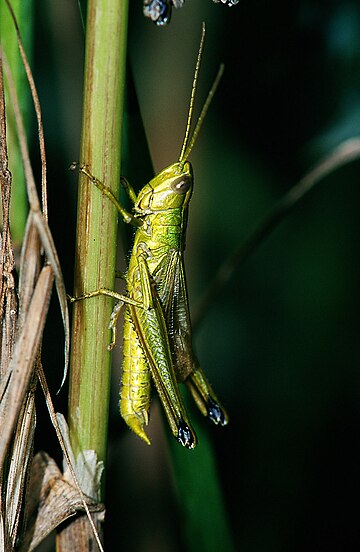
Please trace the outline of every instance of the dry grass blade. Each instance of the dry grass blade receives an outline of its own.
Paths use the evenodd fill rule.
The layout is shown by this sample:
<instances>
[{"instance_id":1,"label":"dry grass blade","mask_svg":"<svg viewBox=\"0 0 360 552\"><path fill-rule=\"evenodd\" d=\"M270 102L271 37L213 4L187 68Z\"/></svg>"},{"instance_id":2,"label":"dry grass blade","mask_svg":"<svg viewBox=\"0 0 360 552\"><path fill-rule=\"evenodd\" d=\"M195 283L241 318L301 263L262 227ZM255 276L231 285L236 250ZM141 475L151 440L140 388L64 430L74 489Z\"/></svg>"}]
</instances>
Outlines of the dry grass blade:
<instances>
[{"instance_id":1,"label":"dry grass blade","mask_svg":"<svg viewBox=\"0 0 360 552\"><path fill-rule=\"evenodd\" d=\"M11 186L11 175L8 169L8 162L6 142L6 130L5 111L4 94L2 74L2 61L0 55L0 178L3 228L0 237L0 316L2 323L0 338L1 346L0 383L7 372L13 346L16 322L17 302L14 277L13 273L15 268L14 254L12 248L11 243L9 223L9 217Z\"/></svg>"},{"instance_id":2,"label":"dry grass blade","mask_svg":"<svg viewBox=\"0 0 360 552\"><path fill-rule=\"evenodd\" d=\"M14 353L9 366L10 378L8 386L2 402L0 416L0 426L3 428L0 436L0 467L4 463L10 440L29 385L36 356L39 349L48 308L53 281L53 273L50 266L45 266L42 270L38 279L31 301L29 308L24 319L24 323L19 333L14 349Z\"/></svg>"},{"instance_id":3,"label":"dry grass blade","mask_svg":"<svg viewBox=\"0 0 360 552\"><path fill-rule=\"evenodd\" d=\"M23 124L16 91L11 74L5 63L5 70L16 121L21 151L25 172L27 189L30 207L34 217L33 220L38 230L41 241L48 261L52 267L55 276L55 280L63 321L65 337L64 353L65 357L64 366L64 372L61 385L62 385L66 377L69 360L69 350L70 334L69 317L65 286L63 280L60 264L56 250L47 221L40 209L40 203L38 198L26 140L26 135ZM40 107L34 99L40 127L42 128L41 121ZM32 77L29 82L33 96L37 97L35 86ZM19 287L21 294L21 281ZM43 191L43 196L47 195ZM25 257L22 257L23 262Z\"/></svg>"},{"instance_id":4,"label":"dry grass blade","mask_svg":"<svg viewBox=\"0 0 360 552\"><path fill-rule=\"evenodd\" d=\"M6 416L6 399L10 386L11 370L10 365L15 339L17 308L17 302L13 272L15 268L14 257L11 243L9 223L9 215L11 188L11 175L8 169L8 161L6 139L6 126L4 92L2 73L2 59L0 54L0 178L3 228L0 237L0 308L1 330L0 338L1 344L0 385L0 441L3 435ZM13 472L15 465L13 461L18 457L20 450L24 451L24 465L29 457L29 447L20 446L19 451L11 451L8 473L6 475L2 461L0 465L0 547L5 550L12 549L19 519L16 512L21 510L17 507L22 497L23 481L21 474L15 480Z\"/></svg>"},{"instance_id":5,"label":"dry grass blade","mask_svg":"<svg viewBox=\"0 0 360 552\"><path fill-rule=\"evenodd\" d=\"M20 414L13 442L11 458L7 475L6 504L6 512L9 538L12 548L15 548L18 537L19 525L22 514L22 506L24 491L26 483L29 465L31 461L33 450L33 443L35 428L35 405L34 392L28 392L24 406Z\"/></svg>"},{"instance_id":6,"label":"dry grass blade","mask_svg":"<svg viewBox=\"0 0 360 552\"><path fill-rule=\"evenodd\" d=\"M1 507L2 537L4 549L13 550L17 540L24 488L27 479L28 467L32 452L35 423L35 413L32 387L31 382L34 378L33 365L39 349L46 317L53 281L52 269L48 266L43 268L35 288L29 307L23 319L23 325L19 331L8 370L7 386L3 395L0 407L0 457L2 493L6 498Z\"/></svg>"}]
</instances>

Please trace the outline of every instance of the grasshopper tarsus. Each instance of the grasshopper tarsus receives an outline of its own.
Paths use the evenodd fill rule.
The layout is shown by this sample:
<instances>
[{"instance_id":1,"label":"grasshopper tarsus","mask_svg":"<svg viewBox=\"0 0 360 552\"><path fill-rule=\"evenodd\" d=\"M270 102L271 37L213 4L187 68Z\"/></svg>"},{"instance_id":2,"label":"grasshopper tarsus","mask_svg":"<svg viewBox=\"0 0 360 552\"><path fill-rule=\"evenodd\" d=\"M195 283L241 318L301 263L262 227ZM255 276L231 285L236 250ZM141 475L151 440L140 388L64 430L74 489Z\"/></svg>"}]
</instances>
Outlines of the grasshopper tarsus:
<instances>
[{"instance_id":1,"label":"grasshopper tarsus","mask_svg":"<svg viewBox=\"0 0 360 552\"><path fill-rule=\"evenodd\" d=\"M224 409L210 397L209 397L206 405L207 409L207 415L210 420L216 425L224 426L228 424L228 416Z\"/></svg>"},{"instance_id":2,"label":"grasshopper tarsus","mask_svg":"<svg viewBox=\"0 0 360 552\"><path fill-rule=\"evenodd\" d=\"M225 426L229 420L227 413L216 396L201 367L198 366L190 375L186 382L194 400L202 414L216 425Z\"/></svg>"},{"instance_id":3,"label":"grasshopper tarsus","mask_svg":"<svg viewBox=\"0 0 360 552\"><path fill-rule=\"evenodd\" d=\"M192 449L196 447L197 443L197 439L196 436L186 423L182 420L179 424L178 429L178 433L177 438L178 442L188 449Z\"/></svg>"}]
</instances>

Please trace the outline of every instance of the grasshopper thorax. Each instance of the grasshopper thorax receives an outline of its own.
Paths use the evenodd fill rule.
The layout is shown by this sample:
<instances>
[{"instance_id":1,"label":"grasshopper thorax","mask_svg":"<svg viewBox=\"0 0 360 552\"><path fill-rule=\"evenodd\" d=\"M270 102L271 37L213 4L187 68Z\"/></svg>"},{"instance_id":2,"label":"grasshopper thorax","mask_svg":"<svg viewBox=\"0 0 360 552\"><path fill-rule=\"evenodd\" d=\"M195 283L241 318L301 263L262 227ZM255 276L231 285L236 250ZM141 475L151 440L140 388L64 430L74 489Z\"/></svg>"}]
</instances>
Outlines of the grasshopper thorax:
<instances>
[{"instance_id":1,"label":"grasshopper thorax","mask_svg":"<svg viewBox=\"0 0 360 552\"><path fill-rule=\"evenodd\" d=\"M159 211L182 208L186 207L191 197L193 186L193 178L192 167L189 162L177 162L164 169L151 180L139 193L135 207L135 211L139 213Z\"/></svg>"}]
</instances>

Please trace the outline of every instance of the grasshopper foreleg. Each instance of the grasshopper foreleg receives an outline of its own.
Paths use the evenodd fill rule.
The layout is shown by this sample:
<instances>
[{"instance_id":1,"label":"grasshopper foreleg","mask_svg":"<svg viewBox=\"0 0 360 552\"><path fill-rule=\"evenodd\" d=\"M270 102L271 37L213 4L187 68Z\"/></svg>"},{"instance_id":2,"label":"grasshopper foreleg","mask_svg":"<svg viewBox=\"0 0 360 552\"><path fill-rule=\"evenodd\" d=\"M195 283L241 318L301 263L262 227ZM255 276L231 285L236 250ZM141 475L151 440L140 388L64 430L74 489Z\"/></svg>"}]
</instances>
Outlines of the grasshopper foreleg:
<instances>
[{"instance_id":1,"label":"grasshopper foreleg","mask_svg":"<svg viewBox=\"0 0 360 552\"><path fill-rule=\"evenodd\" d=\"M127 211L120 203L113 193L111 189L104 184L96 177L90 172L88 166L85 164L79 167L79 171L87 177L93 185L95 185L113 204L123 219L125 223L138 227L142 226L142 221ZM132 200L135 196L135 193L129 183L124 187ZM73 170L79 165L75 161L70 167L71 170Z\"/></svg>"}]
</instances>

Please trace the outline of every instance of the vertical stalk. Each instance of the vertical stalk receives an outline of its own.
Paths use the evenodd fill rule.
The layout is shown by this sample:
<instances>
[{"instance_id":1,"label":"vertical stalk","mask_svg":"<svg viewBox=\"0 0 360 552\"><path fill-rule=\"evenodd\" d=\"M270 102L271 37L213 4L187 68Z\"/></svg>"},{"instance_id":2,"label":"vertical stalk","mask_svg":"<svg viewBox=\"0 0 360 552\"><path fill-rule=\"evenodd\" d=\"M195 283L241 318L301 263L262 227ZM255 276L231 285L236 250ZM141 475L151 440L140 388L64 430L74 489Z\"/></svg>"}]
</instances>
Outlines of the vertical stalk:
<instances>
[{"instance_id":1,"label":"vertical stalk","mask_svg":"<svg viewBox=\"0 0 360 552\"><path fill-rule=\"evenodd\" d=\"M89 165L91 171L117 194L120 170L121 134L125 73L127 34L128 0L89 0L87 8L84 90L80 163ZM110 340L109 323L112 307L109 298L99 297L74 304L71 356L70 362L69 417L70 438L75 458L89 459L89 452L84 455L84 451L91 451L92 460L81 473L78 463L76 469L85 493L98 500L102 499L104 482L97 470L100 462L104 463L106 458L110 379L110 354L107 348ZM114 288L116 250L117 213L109 201L81 175L79 181L77 232L75 268L75 295L101 288ZM87 520L82 516L74 520L57 535L57 552L72 552L75 548L80 552L96 548L93 535ZM96 515L94 520L101 534L101 519Z\"/></svg>"},{"instance_id":2,"label":"vertical stalk","mask_svg":"<svg viewBox=\"0 0 360 552\"><path fill-rule=\"evenodd\" d=\"M84 96L80 163L89 165L90 170L117 194L120 168L121 134L125 72L128 0L90 0L88 4L86 38ZM71 442L76 457L80 451L93 450L100 461L104 461L106 456L110 376L110 354L107 349L110 340L109 325L112 303L111 298L97 297L74 304L69 403L69 421ZM77 234L75 272L75 295L101 288L114 288L116 250L117 213L113 206L82 174L79 179Z\"/></svg>"}]
</instances>

